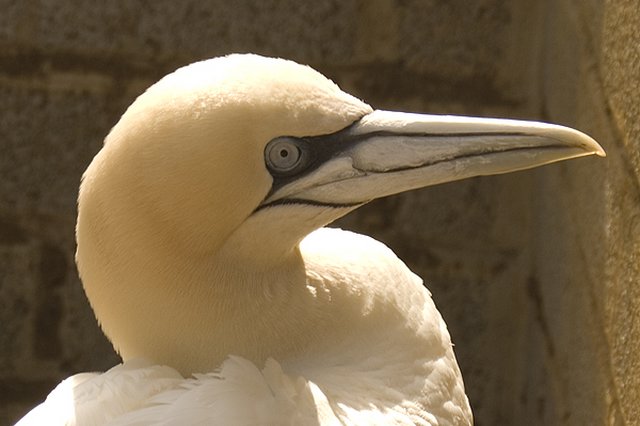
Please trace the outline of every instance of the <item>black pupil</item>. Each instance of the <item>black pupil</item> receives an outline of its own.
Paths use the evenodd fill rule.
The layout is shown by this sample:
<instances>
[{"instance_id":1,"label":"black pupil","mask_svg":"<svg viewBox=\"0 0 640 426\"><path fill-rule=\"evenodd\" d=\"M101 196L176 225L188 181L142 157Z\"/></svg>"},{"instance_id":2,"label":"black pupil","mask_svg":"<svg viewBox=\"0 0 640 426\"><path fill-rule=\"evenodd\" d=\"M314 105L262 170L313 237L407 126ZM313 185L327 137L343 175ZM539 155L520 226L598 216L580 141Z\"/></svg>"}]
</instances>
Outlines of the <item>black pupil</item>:
<instances>
[{"instance_id":1,"label":"black pupil","mask_svg":"<svg viewBox=\"0 0 640 426\"><path fill-rule=\"evenodd\" d=\"M281 157L284 158L288 157L289 155L289 154L288 150L284 149L283 148L280 152Z\"/></svg>"}]
</instances>

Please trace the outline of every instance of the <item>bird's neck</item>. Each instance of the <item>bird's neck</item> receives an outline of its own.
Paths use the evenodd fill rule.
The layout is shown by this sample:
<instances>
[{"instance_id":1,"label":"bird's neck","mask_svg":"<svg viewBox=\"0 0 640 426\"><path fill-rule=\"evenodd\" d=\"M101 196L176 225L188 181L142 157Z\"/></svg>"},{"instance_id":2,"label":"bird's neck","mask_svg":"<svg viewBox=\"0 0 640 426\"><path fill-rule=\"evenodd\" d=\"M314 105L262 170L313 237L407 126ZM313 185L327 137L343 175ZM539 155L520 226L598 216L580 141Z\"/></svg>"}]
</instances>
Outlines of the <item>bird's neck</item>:
<instances>
[{"instance_id":1,"label":"bird's neck","mask_svg":"<svg viewBox=\"0 0 640 426\"><path fill-rule=\"evenodd\" d=\"M101 227L83 232L81 222L78 227L78 265L88 298L105 333L124 359L143 357L157 363L169 365L186 374L213 370L230 354L243 356L261 366L267 357L283 358L294 356L310 337L309 328L313 327L314 311L319 309L305 282L305 265L295 242L289 242L289 249L276 250L271 244L269 257L256 257L251 244L244 247L231 238L223 248L213 253L188 253L153 236L153 226L134 226L107 220L91 220L92 225ZM118 239L107 239L100 237L118 235ZM246 235L238 239L246 242Z\"/></svg>"}]
</instances>

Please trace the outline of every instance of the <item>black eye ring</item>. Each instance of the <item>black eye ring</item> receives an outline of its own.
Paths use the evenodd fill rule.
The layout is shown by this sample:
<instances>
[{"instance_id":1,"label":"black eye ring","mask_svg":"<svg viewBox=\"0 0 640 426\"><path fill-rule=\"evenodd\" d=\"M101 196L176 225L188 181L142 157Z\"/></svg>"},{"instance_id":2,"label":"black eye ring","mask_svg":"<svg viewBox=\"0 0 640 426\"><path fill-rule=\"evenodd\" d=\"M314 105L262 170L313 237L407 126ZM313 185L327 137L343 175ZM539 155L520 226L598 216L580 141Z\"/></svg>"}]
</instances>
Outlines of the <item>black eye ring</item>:
<instances>
[{"instance_id":1,"label":"black eye ring","mask_svg":"<svg viewBox=\"0 0 640 426\"><path fill-rule=\"evenodd\" d=\"M306 151L300 140L292 137L279 137L270 141L265 148L265 161L268 168L271 172L277 175L291 175L300 171L304 166L306 162Z\"/></svg>"}]
</instances>

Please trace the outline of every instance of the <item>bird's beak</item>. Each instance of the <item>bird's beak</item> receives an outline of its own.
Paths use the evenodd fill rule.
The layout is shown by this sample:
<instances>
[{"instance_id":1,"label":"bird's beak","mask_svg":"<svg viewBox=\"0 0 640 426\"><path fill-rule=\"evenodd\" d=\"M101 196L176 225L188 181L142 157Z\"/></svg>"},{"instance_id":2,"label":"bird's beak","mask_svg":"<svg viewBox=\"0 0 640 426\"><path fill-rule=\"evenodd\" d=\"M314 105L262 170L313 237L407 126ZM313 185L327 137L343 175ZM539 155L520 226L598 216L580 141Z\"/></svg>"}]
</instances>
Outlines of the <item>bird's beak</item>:
<instances>
[{"instance_id":1,"label":"bird's beak","mask_svg":"<svg viewBox=\"0 0 640 426\"><path fill-rule=\"evenodd\" d=\"M498 174L526 169L562 160L594 154L605 157L605 151L590 136L570 128L544 123L514 120L413 114L377 110L347 128L334 134L297 139L309 163L297 174L274 178L273 188L260 207L293 202L340 207L356 206L377 198L413 189L476 176Z\"/></svg>"}]
</instances>

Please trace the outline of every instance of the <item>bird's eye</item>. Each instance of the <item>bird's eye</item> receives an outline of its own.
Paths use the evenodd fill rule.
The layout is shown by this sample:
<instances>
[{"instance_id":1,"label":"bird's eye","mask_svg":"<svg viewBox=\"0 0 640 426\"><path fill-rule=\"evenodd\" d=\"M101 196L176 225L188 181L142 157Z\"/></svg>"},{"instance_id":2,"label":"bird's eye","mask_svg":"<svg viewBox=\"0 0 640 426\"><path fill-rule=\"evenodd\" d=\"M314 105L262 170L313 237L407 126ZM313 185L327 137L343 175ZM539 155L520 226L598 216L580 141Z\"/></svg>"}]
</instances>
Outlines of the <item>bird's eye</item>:
<instances>
[{"instance_id":1,"label":"bird's eye","mask_svg":"<svg viewBox=\"0 0 640 426\"><path fill-rule=\"evenodd\" d=\"M292 174L298 171L303 162L303 151L297 139L286 137L281 137L275 139L268 143L265 149L265 159L269 170L277 174L285 175Z\"/></svg>"}]
</instances>

